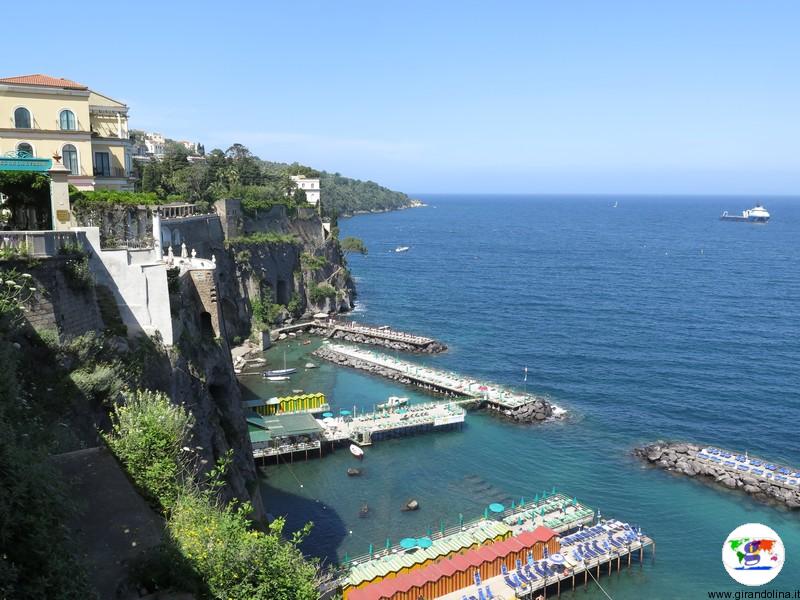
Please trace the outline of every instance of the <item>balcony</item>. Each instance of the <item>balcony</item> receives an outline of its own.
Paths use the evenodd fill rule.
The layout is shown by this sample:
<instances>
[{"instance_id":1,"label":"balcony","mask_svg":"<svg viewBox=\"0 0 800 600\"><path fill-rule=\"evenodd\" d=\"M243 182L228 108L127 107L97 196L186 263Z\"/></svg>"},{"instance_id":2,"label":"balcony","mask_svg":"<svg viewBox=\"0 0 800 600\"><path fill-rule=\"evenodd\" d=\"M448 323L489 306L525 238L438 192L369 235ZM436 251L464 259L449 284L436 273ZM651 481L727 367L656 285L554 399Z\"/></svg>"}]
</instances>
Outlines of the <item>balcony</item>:
<instances>
[{"instance_id":1,"label":"balcony","mask_svg":"<svg viewBox=\"0 0 800 600\"><path fill-rule=\"evenodd\" d=\"M110 167L105 169L95 167L93 173L95 177L102 178L125 178L132 177L132 175L127 174L125 169L120 167Z\"/></svg>"}]
</instances>

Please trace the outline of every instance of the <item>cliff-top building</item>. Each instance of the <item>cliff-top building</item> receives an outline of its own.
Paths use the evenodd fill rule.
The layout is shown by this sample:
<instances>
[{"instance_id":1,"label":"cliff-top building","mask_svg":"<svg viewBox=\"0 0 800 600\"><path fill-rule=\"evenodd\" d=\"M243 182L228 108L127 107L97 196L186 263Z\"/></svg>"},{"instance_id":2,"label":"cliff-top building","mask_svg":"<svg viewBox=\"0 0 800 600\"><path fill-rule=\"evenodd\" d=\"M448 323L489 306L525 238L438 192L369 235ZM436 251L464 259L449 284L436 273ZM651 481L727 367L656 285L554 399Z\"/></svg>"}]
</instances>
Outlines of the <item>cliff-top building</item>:
<instances>
[{"instance_id":1,"label":"cliff-top building","mask_svg":"<svg viewBox=\"0 0 800 600\"><path fill-rule=\"evenodd\" d=\"M307 202L313 206L318 206L320 201L320 178L308 178L303 175L294 175L290 178L297 184L297 188L305 192Z\"/></svg>"},{"instance_id":2,"label":"cliff-top building","mask_svg":"<svg viewBox=\"0 0 800 600\"><path fill-rule=\"evenodd\" d=\"M69 170L68 181L79 189L90 190L102 188L133 190L133 181L131 167L131 143L128 132L128 107L123 103L91 90L86 86L67 79L36 74L14 77L0 78L0 156L12 155L51 158L55 155L61 156L64 166Z\"/></svg>"}]
</instances>

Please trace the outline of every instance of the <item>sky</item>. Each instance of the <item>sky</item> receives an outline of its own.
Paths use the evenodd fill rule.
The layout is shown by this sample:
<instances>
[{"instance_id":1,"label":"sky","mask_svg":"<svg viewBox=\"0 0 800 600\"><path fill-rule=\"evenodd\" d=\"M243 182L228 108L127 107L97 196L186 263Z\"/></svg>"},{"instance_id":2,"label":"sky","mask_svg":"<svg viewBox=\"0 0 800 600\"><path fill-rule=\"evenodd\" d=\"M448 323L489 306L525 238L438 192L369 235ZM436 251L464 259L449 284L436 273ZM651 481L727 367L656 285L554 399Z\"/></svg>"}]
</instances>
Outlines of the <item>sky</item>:
<instances>
[{"instance_id":1,"label":"sky","mask_svg":"<svg viewBox=\"0 0 800 600\"><path fill-rule=\"evenodd\" d=\"M800 3L796 0L622 0L435 1L341 0L275 2L146 0L109 4L71 0L68 15L60 10L35 10L35 26L3 27L4 52L0 64L2 76L42 73L72 79L129 104L131 127L204 143L207 150L242 142L263 159L301 163L410 192L591 193L799 194L800 178Z\"/></svg>"}]
</instances>

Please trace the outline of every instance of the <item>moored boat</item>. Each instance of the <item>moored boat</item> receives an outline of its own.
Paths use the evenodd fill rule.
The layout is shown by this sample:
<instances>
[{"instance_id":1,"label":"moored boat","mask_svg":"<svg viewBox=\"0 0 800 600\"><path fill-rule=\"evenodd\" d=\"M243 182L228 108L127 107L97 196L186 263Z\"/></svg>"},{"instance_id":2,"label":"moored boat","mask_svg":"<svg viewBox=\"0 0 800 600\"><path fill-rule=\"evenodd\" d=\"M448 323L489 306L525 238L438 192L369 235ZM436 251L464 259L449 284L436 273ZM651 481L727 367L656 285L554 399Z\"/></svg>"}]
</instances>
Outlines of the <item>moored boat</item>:
<instances>
[{"instance_id":1,"label":"moored boat","mask_svg":"<svg viewBox=\"0 0 800 600\"><path fill-rule=\"evenodd\" d=\"M378 404L377 407L378 410L386 410L403 406L408 404L409 398L405 397L390 396L386 403Z\"/></svg>"},{"instance_id":2,"label":"moored boat","mask_svg":"<svg viewBox=\"0 0 800 600\"><path fill-rule=\"evenodd\" d=\"M290 376L273 376L265 375L264 377L269 381L277 382L280 381L286 381L290 380Z\"/></svg>"},{"instance_id":3,"label":"moored boat","mask_svg":"<svg viewBox=\"0 0 800 600\"><path fill-rule=\"evenodd\" d=\"M350 452L356 457L360 459L362 459L364 455L364 451L358 446L354 444L351 444L349 448Z\"/></svg>"}]
</instances>

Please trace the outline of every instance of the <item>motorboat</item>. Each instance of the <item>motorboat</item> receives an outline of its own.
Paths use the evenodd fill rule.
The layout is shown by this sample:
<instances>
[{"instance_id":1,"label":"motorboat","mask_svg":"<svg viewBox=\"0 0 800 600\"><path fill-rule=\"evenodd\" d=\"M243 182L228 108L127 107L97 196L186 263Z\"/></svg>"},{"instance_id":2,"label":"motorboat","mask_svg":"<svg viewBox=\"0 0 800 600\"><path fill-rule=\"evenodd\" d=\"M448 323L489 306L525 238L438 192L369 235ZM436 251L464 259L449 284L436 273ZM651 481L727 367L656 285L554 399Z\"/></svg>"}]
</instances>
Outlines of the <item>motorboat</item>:
<instances>
[{"instance_id":1,"label":"motorboat","mask_svg":"<svg viewBox=\"0 0 800 600\"><path fill-rule=\"evenodd\" d=\"M723 212L719 220L730 221L740 221L758 223L767 223L770 218L770 213L758 202L756 206L750 209L742 211L741 215L729 215L727 211Z\"/></svg>"},{"instance_id":2,"label":"motorboat","mask_svg":"<svg viewBox=\"0 0 800 600\"><path fill-rule=\"evenodd\" d=\"M363 459L364 453L363 449L362 449L358 446L354 444L351 444L349 448L350 452L356 457L360 459Z\"/></svg>"},{"instance_id":3,"label":"motorboat","mask_svg":"<svg viewBox=\"0 0 800 600\"><path fill-rule=\"evenodd\" d=\"M407 405L409 400L407 397L390 396L387 401L387 402L377 405L377 410L387 410Z\"/></svg>"},{"instance_id":4,"label":"motorboat","mask_svg":"<svg viewBox=\"0 0 800 600\"><path fill-rule=\"evenodd\" d=\"M410 248L406 246L399 246L394 249L395 253L398 253L407 252Z\"/></svg>"},{"instance_id":5,"label":"motorboat","mask_svg":"<svg viewBox=\"0 0 800 600\"><path fill-rule=\"evenodd\" d=\"M285 381L291 380L289 376L265 376L266 380L274 382Z\"/></svg>"}]
</instances>

